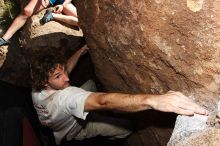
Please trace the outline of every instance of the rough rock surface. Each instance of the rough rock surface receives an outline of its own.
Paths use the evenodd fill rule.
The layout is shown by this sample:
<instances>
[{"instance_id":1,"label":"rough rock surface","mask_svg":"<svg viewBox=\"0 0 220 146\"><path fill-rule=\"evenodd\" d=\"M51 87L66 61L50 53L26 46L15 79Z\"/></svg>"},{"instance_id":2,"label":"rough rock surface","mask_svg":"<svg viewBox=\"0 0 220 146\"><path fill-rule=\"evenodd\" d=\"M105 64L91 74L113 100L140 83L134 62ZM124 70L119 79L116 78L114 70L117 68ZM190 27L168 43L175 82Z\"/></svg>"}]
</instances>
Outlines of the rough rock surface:
<instances>
[{"instance_id":1,"label":"rough rock surface","mask_svg":"<svg viewBox=\"0 0 220 146\"><path fill-rule=\"evenodd\" d=\"M106 0L102 1L98 0L76 0L76 4L78 11L81 27L87 40L87 42L91 49L91 53L95 67L97 76L105 87L110 91L131 92L164 93L170 90L178 90L194 99L209 110L214 110L220 94L220 37L219 33L220 21L220 1L216 0L197 0L175 1L168 0L164 1L160 0Z\"/></svg>"},{"instance_id":2,"label":"rough rock surface","mask_svg":"<svg viewBox=\"0 0 220 146\"><path fill-rule=\"evenodd\" d=\"M168 144L168 146L219 146L220 142L220 130L219 128L211 127L205 124L207 117L198 115L193 116L195 117L188 117L180 116L177 118L177 122L172 136Z\"/></svg>"},{"instance_id":3,"label":"rough rock surface","mask_svg":"<svg viewBox=\"0 0 220 146\"><path fill-rule=\"evenodd\" d=\"M220 102L218 102L217 107L216 109L209 113L209 116L199 115L195 115L191 117L187 116L178 116L176 122L174 130L170 139L168 143L168 146L177 146L175 145L182 146L204 146L218 146L220 143L219 133L220 131Z\"/></svg>"},{"instance_id":4,"label":"rough rock surface","mask_svg":"<svg viewBox=\"0 0 220 146\"><path fill-rule=\"evenodd\" d=\"M178 146L219 146L220 142L220 129L213 128L209 128L203 131L199 131L201 132L196 133L193 135L188 139L181 145Z\"/></svg>"},{"instance_id":5,"label":"rough rock surface","mask_svg":"<svg viewBox=\"0 0 220 146\"><path fill-rule=\"evenodd\" d=\"M169 90L179 90L188 95L192 95L206 105L218 97L220 90L220 58L220 39L219 30L220 22L219 15L220 8L218 7L219 1L190 0L178 2L157 0L153 1L149 0L119 0L121 1L110 0L100 1L96 0L90 1L88 0L76 1L80 19L80 23L88 42L92 49L92 56L95 62L97 74L103 83L108 89L115 90L137 92L143 91L144 92L163 93Z\"/></svg>"},{"instance_id":6,"label":"rough rock surface","mask_svg":"<svg viewBox=\"0 0 220 146\"><path fill-rule=\"evenodd\" d=\"M220 143L220 116L220 101L218 104L218 108L214 111L209 114L209 118L208 116L199 115L195 115L191 117L183 116L178 116L176 122L174 130L170 139L168 143L168 146L212 146L218 146Z\"/></svg>"}]
</instances>

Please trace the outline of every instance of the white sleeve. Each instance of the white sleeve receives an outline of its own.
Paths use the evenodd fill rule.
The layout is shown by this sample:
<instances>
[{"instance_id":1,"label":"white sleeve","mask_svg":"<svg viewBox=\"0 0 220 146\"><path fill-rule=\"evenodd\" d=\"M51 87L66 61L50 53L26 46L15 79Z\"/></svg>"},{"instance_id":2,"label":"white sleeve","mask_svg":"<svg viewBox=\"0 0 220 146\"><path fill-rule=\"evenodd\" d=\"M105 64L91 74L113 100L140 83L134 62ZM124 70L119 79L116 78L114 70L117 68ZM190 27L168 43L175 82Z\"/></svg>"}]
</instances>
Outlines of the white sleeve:
<instances>
[{"instance_id":1,"label":"white sleeve","mask_svg":"<svg viewBox=\"0 0 220 146\"><path fill-rule=\"evenodd\" d=\"M59 96L58 101L60 106L63 110L66 113L74 116L81 119L86 119L88 112L84 112L84 108L85 102L87 98L92 92L89 92L84 90L80 88L74 87L69 87L62 90L58 91Z\"/></svg>"}]
</instances>

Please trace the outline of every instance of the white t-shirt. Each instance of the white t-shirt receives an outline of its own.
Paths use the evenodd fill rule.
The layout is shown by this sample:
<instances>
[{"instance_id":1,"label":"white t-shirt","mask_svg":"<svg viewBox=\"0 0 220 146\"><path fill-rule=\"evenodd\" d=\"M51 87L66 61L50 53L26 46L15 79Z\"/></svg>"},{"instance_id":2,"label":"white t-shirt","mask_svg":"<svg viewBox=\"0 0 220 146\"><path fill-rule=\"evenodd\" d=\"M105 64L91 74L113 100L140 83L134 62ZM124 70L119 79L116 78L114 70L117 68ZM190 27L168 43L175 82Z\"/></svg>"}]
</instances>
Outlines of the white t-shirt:
<instances>
[{"instance_id":1,"label":"white t-shirt","mask_svg":"<svg viewBox=\"0 0 220 146\"><path fill-rule=\"evenodd\" d=\"M39 121L40 119L41 124L47 126L53 130L53 133L55 137L56 144L60 144L61 140L64 138L68 139L66 140L70 140L83 128L77 122L76 117L85 120L88 113L89 112L84 112L84 106L86 98L93 92L89 92L84 90L80 88L70 86L62 90L55 90L49 93L48 91L44 90L40 92L32 92L32 97L33 103L38 115Z\"/></svg>"}]
</instances>

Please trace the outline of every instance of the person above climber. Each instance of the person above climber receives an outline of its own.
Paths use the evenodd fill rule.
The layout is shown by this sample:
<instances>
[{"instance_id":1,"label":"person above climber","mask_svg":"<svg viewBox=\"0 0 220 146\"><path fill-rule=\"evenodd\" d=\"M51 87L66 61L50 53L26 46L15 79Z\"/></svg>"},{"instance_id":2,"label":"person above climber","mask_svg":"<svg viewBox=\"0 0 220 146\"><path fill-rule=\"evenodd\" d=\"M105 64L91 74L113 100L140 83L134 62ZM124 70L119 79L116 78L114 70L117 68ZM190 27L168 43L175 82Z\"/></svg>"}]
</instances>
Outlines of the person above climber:
<instances>
[{"instance_id":1,"label":"person above climber","mask_svg":"<svg viewBox=\"0 0 220 146\"><path fill-rule=\"evenodd\" d=\"M142 94L109 93L87 91L76 87L70 86L68 74L71 72L80 56L85 53L86 47L85 45L71 57L66 63L59 55L49 55L43 54L36 59L31 66L32 78L32 88L33 86L32 97L34 106L38 114L39 119L42 124L52 129L57 145L64 139L69 140L73 139L78 140L94 137L99 135L114 138L124 138L132 132L132 128L129 122L117 118L109 119L110 117L105 118L97 116L91 122L89 117L93 112L91 111L107 110L127 112L136 112L151 109L157 110L163 112L172 112L184 115L192 115L197 114L208 115L208 111L204 109L185 96L181 92L170 91L162 95Z\"/></svg>"},{"instance_id":2,"label":"person above climber","mask_svg":"<svg viewBox=\"0 0 220 146\"><path fill-rule=\"evenodd\" d=\"M72 25L78 26L78 20L77 11L75 7L72 3L69 3L64 6L64 2L63 4L59 4L55 6L53 12L51 10L47 9L42 19L40 20L41 24L44 24L53 20L59 21ZM53 5L57 3L51 2L52 6Z\"/></svg>"},{"instance_id":3,"label":"person above climber","mask_svg":"<svg viewBox=\"0 0 220 146\"><path fill-rule=\"evenodd\" d=\"M0 39L0 46L9 45L9 39L25 24L29 17L30 17L34 14L52 5L53 6L55 5L56 10L57 14L55 15L55 13L49 20L55 19L67 23L78 26L78 21L77 14L75 6L70 2L73 0L30 0L29 2L20 13L14 20L6 32ZM58 14L62 12L68 16L61 15L63 14ZM48 18L46 22L46 19L44 23L48 22ZM49 11L46 12L49 13ZM49 15L51 14L46 14Z\"/></svg>"}]
</instances>

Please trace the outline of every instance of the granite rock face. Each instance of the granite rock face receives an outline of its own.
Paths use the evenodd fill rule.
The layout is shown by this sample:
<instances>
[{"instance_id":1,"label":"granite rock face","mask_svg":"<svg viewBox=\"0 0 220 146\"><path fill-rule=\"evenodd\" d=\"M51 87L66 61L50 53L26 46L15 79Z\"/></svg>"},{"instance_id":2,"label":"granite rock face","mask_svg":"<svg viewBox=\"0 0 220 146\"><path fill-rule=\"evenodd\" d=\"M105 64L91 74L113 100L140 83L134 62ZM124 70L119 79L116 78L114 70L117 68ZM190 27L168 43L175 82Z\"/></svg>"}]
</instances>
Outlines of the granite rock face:
<instances>
[{"instance_id":1,"label":"granite rock face","mask_svg":"<svg viewBox=\"0 0 220 146\"><path fill-rule=\"evenodd\" d=\"M104 85L110 90L138 92L142 92L163 93L169 90L179 90L191 96L210 108L214 104L206 105L218 98L220 91L220 37L219 33L220 19L219 15L220 9L218 6L220 2L216 0L210 0L206 1L202 0L191 0L174 2L169 0L168 1L154 0L119 0L121 1L109 0L101 1L95 0L91 1L87 0L78 0L76 3L80 19L80 23L88 42L92 49L92 56L95 63L97 74Z\"/></svg>"},{"instance_id":2,"label":"granite rock face","mask_svg":"<svg viewBox=\"0 0 220 146\"><path fill-rule=\"evenodd\" d=\"M170 90L177 90L196 100L200 104L210 110L214 110L217 106L220 92L220 34L219 30L220 24L220 2L216 0L197 0L175 1L168 0L164 1L160 0L91 0L76 0L76 4L77 8L81 27L87 40L98 77L107 90L112 91L139 93L139 92L152 93L164 93Z\"/></svg>"}]
</instances>

